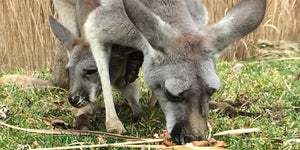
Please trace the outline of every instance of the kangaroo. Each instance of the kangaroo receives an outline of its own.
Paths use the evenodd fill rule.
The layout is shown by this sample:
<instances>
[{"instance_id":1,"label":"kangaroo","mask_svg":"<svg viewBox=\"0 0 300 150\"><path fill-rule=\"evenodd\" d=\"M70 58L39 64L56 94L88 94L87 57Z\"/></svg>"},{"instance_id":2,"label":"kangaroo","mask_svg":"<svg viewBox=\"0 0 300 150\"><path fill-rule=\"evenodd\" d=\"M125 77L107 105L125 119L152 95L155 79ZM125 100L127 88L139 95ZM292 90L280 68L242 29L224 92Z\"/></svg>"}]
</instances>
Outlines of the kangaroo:
<instances>
[{"instance_id":1,"label":"kangaroo","mask_svg":"<svg viewBox=\"0 0 300 150\"><path fill-rule=\"evenodd\" d=\"M101 4L97 0L52 0L49 2L53 3L56 10L59 16L60 22L62 24L76 37L80 37L84 34L83 29L83 25L86 20L89 13ZM62 86L66 88L70 88L70 83L67 75L67 71L65 71L65 67L68 62L68 57L67 53L69 53L65 47L61 44L57 44L56 51L54 67L50 82L57 86ZM73 128L84 130L88 129L93 130L94 121L96 117L95 112L96 106L95 108L94 103L91 103L86 106L82 108L73 108L72 110L76 118L73 123Z\"/></svg>"},{"instance_id":2,"label":"kangaroo","mask_svg":"<svg viewBox=\"0 0 300 150\"><path fill-rule=\"evenodd\" d=\"M57 24L59 24L72 33L77 39L72 47L68 49L69 59L68 65L65 67L67 71L69 84L69 101L73 98L86 97L92 99L96 99L101 92L101 85L97 73L97 68L93 60L91 52L88 45L80 37L84 36L84 31L83 26L89 13L97 7L101 5L97 0L52 0L60 17L60 23L53 21ZM139 68L142 64L143 60L143 55L139 52L133 52L134 50L115 45L113 49L116 51L123 48L120 53L113 53L112 55L110 69L112 77L111 79L114 87L123 93L127 99L134 100L129 103L133 110L133 121L136 122L146 115L144 113L141 109L139 104L134 101L139 98L139 93L132 93L127 94L130 88L136 88L133 86L138 86L138 83L132 83L137 79ZM76 119L73 124L75 129L87 130L91 130L94 128L95 114L96 108L94 103L89 103L87 106L79 108L74 107L73 109Z\"/></svg>"},{"instance_id":3,"label":"kangaroo","mask_svg":"<svg viewBox=\"0 0 300 150\"><path fill-rule=\"evenodd\" d=\"M77 103L75 99L82 100L86 100L83 102L91 101L95 102L102 91L102 87L96 65L91 52L88 45L82 39L78 38L74 44L74 47L70 50L69 62L66 67L68 73L69 83L69 97L68 99L71 105L75 107L80 108L86 105L85 103ZM119 46L120 45L112 45L112 52L109 67L110 75L110 79L112 84L117 90L121 92L123 96L127 99L133 111L133 121L136 122L142 119L140 118L145 118L145 114L141 108L139 101L139 83L137 79L138 77L139 69L143 62L143 55L142 53L131 48ZM87 127L88 121L84 120L79 124L83 124L78 128L81 129ZM94 106L89 106L87 111L94 111Z\"/></svg>"},{"instance_id":4,"label":"kangaroo","mask_svg":"<svg viewBox=\"0 0 300 150\"><path fill-rule=\"evenodd\" d=\"M108 131L115 130L120 133L124 128L117 115L114 107L109 70L109 63L113 45L120 45L126 47L131 47L143 53L144 57L144 63L143 72L146 85L154 92L165 115L167 129L176 143L183 144L196 140L201 140L206 139L209 134L207 119L210 97L221 88L221 84L214 67L214 61L223 51L227 46L237 40L256 29L264 17L266 5L266 0L243 0L231 9L225 17L215 24L210 25L206 25L207 19L207 13L201 2L196 0L101 0L102 5L91 12L84 26L85 34L85 40L89 43L100 77L103 92L106 111L106 127ZM52 28L52 32L66 45L71 46L75 38L70 32L64 30ZM83 106L95 100L82 98L80 99L73 99L73 103L79 106Z\"/></svg>"}]
</instances>

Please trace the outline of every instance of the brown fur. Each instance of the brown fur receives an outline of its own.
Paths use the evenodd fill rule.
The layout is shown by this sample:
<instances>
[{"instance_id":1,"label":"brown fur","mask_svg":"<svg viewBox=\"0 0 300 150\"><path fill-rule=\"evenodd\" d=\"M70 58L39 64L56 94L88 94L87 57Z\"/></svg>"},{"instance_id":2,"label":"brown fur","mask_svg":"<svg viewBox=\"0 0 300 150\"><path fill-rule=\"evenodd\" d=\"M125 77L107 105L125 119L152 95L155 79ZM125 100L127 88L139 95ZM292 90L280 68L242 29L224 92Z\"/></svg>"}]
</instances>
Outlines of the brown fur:
<instances>
[{"instance_id":1,"label":"brown fur","mask_svg":"<svg viewBox=\"0 0 300 150\"><path fill-rule=\"evenodd\" d=\"M90 47L88 43L82 38L77 38L73 41L72 46L69 50L69 51L71 54L75 46L81 45L84 47L80 50L83 52L89 51Z\"/></svg>"}]
</instances>

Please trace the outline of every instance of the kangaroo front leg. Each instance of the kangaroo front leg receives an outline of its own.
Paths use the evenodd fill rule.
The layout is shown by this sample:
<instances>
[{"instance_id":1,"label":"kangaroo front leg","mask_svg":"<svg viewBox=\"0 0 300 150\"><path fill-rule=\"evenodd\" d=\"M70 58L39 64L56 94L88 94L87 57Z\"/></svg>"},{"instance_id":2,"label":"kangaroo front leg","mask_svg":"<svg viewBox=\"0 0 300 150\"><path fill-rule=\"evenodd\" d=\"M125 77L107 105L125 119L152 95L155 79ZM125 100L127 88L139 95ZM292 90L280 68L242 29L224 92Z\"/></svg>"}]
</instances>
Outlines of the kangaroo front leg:
<instances>
[{"instance_id":1,"label":"kangaroo front leg","mask_svg":"<svg viewBox=\"0 0 300 150\"><path fill-rule=\"evenodd\" d=\"M140 92L139 89L139 82L137 78L134 82L124 86L116 86L114 87L122 93L122 94L127 100L132 109L133 113L133 122L135 122L139 121L143 118L146 119L146 116L139 103Z\"/></svg>"},{"instance_id":2,"label":"kangaroo front leg","mask_svg":"<svg viewBox=\"0 0 300 150\"><path fill-rule=\"evenodd\" d=\"M90 40L91 49L96 63L101 80L101 81L103 92L105 106L106 118L106 128L107 132L115 132L119 134L120 134L125 130L116 113L116 112L113 99L112 90L109 73L109 63L111 50L109 46L96 40Z\"/></svg>"}]
</instances>

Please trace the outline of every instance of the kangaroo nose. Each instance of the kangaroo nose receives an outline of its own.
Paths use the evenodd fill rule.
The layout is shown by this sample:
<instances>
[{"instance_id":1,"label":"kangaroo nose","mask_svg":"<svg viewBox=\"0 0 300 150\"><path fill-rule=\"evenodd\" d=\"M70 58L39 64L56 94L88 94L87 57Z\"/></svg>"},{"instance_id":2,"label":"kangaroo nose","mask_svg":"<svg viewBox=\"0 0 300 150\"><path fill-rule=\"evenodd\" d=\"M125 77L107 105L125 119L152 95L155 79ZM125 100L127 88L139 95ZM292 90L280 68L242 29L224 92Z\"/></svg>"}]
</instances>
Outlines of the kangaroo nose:
<instances>
[{"instance_id":1,"label":"kangaroo nose","mask_svg":"<svg viewBox=\"0 0 300 150\"><path fill-rule=\"evenodd\" d=\"M71 105L75 107L77 107L78 103L80 99L80 96L76 96L72 98L71 96L67 98L69 99L68 100Z\"/></svg>"}]
</instances>

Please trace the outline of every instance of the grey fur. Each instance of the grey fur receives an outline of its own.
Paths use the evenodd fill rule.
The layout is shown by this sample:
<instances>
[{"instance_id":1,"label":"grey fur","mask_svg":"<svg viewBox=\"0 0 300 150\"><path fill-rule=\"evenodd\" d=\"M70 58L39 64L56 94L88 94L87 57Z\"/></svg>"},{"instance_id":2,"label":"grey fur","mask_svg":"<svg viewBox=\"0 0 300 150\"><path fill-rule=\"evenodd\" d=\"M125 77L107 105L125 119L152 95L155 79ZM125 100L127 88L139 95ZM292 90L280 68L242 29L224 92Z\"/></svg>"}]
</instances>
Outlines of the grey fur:
<instances>
[{"instance_id":1,"label":"grey fur","mask_svg":"<svg viewBox=\"0 0 300 150\"><path fill-rule=\"evenodd\" d=\"M80 108L86 105L90 102L95 102L98 97L102 91L99 75L97 72L97 68L88 44L84 40L79 38L75 38L73 34L66 28L61 24L55 20L52 16L49 16L49 21L50 27L56 37L67 47L71 49L69 53L69 62L66 67L66 69L69 75L69 101L72 106ZM124 97L128 100L129 104L132 108L133 112L133 119L135 122L146 116L144 112L143 112L139 103L139 84L137 78L138 71L143 61L143 56L133 48L123 47L115 44L112 48L112 52L110 60L110 72L112 84L117 90L121 92ZM133 65L128 70L128 66Z\"/></svg>"},{"instance_id":2,"label":"grey fur","mask_svg":"<svg viewBox=\"0 0 300 150\"><path fill-rule=\"evenodd\" d=\"M266 4L266 0L243 0L237 5L219 22L213 25L205 26L207 21L207 14L205 9L201 3L191 0L109 0L111 1L100 0L105 1L104 5L99 7L90 14L85 25L86 37L87 41L91 44L91 48L100 75L106 104L111 104L112 98L108 70L109 59L111 52L111 44L117 44L135 48L143 52L144 56L144 79L147 85L155 94L166 117L167 128L177 143L182 144L195 140L202 140L206 138L208 134L207 117L209 109L209 104L210 96L221 88L221 84L219 79L216 74L214 66L214 60L216 56L220 55L224 48L238 39L252 31L260 24L264 16ZM123 127L117 119L106 120L107 128L113 128L112 123L117 130ZM107 113L107 118L113 118L116 116L114 110Z\"/></svg>"},{"instance_id":3,"label":"grey fur","mask_svg":"<svg viewBox=\"0 0 300 150\"><path fill-rule=\"evenodd\" d=\"M68 48L69 62L66 67L69 74L69 102L74 106L73 111L77 117L73 124L76 129L84 129L89 128L90 130L89 119L85 117L81 118L78 116L86 116L95 117L95 107L93 103L101 92L101 87L100 80L97 74L97 68L94 62L88 45L84 40L79 38L84 35L83 25L89 13L101 4L96 0L53 0L60 17L62 24L58 23L53 17L49 17L50 28L60 41ZM141 52L136 52L135 49L123 47L116 45L112 47L113 51L110 66L112 83L114 83L115 88L122 92L124 96L128 101L133 110L133 120L136 121L140 120L144 115L138 102L139 98L138 82L136 80L139 71L139 67L142 65L143 57ZM74 108L79 107L81 108Z\"/></svg>"},{"instance_id":4,"label":"grey fur","mask_svg":"<svg viewBox=\"0 0 300 150\"><path fill-rule=\"evenodd\" d=\"M69 49L70 48L71 48L73 40L75 39L75 36L70 32L72 31L70 31L58 22L51 16L49 16L48 21L50 25L51 30L57 37L63 44L64 42L65 47Z\"/></svg>"},{"instance_id":5,"label":"grey fur","mask_svg":"<svg viewBox=\"0 0 300 150\"><path fill-rule=\"evenodd\" d=\"M83 44L79 44L74 47L69 59L69 64L65 67L68 71L69 75L70 90L69 91L69 101L73 106L78 107L82 107L85 105L75 100L75 96L86 101L91 102L95 102L98 98L102 91L100 80L96 65L91 52L89 49L83 51ZM112 55L110 61L110 75L112 85L119 91L121 92L124 97L128 100L129 104L132 108L133 112L133 120L136 121L140 120L143 117L145 117L145 113L143 112L139 103L139 87L138 80L136 80L136 76L132 76L130 79L126 78L131 72L126 69L126 67L132 59L131 55L136 53L131 49L127 49L123 47L118 46L114 46L112 51ZM138 66L136 69L140 69L138 63L136 65ZM132 82L128 82L129 79Z\"/></svg>"}]
</instances>

